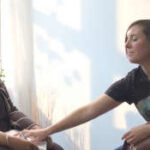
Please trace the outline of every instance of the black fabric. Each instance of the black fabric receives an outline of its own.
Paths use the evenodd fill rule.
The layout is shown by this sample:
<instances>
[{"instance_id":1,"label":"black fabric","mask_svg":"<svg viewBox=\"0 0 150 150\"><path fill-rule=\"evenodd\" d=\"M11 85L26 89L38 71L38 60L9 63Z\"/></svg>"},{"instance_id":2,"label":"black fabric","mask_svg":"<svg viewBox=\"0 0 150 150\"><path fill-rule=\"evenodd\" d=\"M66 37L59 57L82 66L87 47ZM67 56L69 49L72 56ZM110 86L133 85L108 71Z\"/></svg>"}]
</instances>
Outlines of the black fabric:
<instances>
[{"instance_id":1,"label":"black fabric","mask_svg":"<svg viewBox=\"0 0 150 150\"><path fill-rule=\"evenodd\" d=\"M16 129L21 130L29 127L33 125L36 125L36 123L34 122L21 112L14 106L10 98L6 88L3 82L0 79L0 131L7 131L11 129Z\"/></svg>"},{"instance_id":2,"label":"black fabric","mask_svg":"<svg viewBox=\"0 0 150 150\"><path fill-rule=\"evenodd\" d=\"M123 145L123 146L122 150L130 150L130 144L129 144L125 141Z\"/></svg>"},{"instance_id":3,"label":"black fabric","mask_svg":"<svg viewBox=\"0 0 150 150\"><path fill-rule=\"evenodd\" d=\"M0 145L0 150L11 150L13 149L3 146Z\"/></svg>"},{"instance_id":4,"label":"black fabric","mask_svg":"<svg viewBox=\"0 0 150 150\"><path fill-rule=\"evenodd\" d=\"M150 82L140 66L139 67L134 69L130 72L129 72L127 76L111 85L107 90L105 93L117 101L123 102L125 101L130 104L133 103L137 104L137 102L149 96L150 96Z\"/></svg>"},{"instance_id":5,"label":"black fabric","mask_svg":"<svg viewBox=\"0 0 150 150\"><path fill-rule=\"evenodd\" d=\"M2 88L2 83L0 83L0 131L8 131L10 128L10 122L9 115L7 114L9 114L6 102L8 98L6 95L6 94L3 87Z\"/></svg>"},{"instance_id":6,"label":"black fabric","mask_svg":"<svg viewBox=\"0 0 150 150\"><path fill-rule=\"evenodd\" d=\"M150 121L150 82L140 66L138 68L134 69L130 72L129 72L127 76L111 85L105 93L111 97L115 100L121 102L127 101L129 104L134 103L136 106L141 115L143 116L146 121Z\"/></svg>"},{"instance_id":7,"label":"black fabric","mask_svg":"<svg viewBox=\"0 0 150 150\"><path fill-rule=\"evenodd\" d=\"M47 150L64 150L61 146L55 143L53 143L53 147L51 148L47 148Z\"/></svg>"}]
</instances>

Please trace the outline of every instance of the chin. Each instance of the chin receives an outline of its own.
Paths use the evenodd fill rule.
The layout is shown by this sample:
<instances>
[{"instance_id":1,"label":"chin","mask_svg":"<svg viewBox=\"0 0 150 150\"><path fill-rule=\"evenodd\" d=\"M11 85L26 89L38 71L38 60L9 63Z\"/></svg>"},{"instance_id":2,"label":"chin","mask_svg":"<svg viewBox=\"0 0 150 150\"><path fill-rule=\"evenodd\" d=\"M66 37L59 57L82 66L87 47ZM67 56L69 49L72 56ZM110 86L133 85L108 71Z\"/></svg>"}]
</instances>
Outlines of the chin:
<instances>
[{"instance_id":1,"label":"chin","mask_svg":"<svg viewBox=\"0 0 150 150\"><path fill-rule=\"evenodd\" d=\"M134 64L139 64L138 60L133 59L129 59L130 62Z\"/></svg>"},{"instance_id":2,"label":"chin","mask_svg":"<svg viewBox=\"0 0 150 150\"><path fill-rule=\"evenodd\" d=\"M140 58L136 57L131 57L127 55L127 57L129 61L130 62L134 64L139 64L140 60Z\"/></svg>"}]
</instances>

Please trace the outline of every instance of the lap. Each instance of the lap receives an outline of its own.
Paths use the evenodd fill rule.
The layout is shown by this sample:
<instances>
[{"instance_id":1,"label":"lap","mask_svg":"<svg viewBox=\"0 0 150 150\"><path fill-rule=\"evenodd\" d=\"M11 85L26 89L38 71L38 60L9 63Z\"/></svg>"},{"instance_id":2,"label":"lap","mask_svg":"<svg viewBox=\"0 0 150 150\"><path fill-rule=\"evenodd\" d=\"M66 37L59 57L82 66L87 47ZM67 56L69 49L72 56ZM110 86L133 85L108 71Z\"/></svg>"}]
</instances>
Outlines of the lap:
<instances>
[{"instance_id":1,"label":"lap","mask_svg":"<svg viewBox=\"0 0 150 150\"><path fill-rule=\"evenodd\" d=\"M150 137L147 138L138 143L133 146L129 145L128 143L127 145L127 142L124 143L123 150L135 150L133 149L140 150L149 150L150 148Z\"/></svg>"},{"instance_id":2,"label":"lap","mask_svg":"<svg viewBox=\"0 0 150 150\"><path fill-rule=\"evenodd\" d=\"M0 144L0 150L13 150L10 148L5 146L1 146Z\"/></svg>"}]
</instances>

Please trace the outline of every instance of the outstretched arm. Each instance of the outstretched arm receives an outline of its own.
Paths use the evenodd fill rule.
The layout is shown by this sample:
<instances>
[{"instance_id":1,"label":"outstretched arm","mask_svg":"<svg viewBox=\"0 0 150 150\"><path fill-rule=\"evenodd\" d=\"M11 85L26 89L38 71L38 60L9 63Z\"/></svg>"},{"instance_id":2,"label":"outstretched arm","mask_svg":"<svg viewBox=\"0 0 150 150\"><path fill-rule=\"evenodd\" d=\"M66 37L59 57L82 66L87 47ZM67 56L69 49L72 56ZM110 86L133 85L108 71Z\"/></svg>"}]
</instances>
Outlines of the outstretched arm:
<instances>
[{"instance_id":1,"label":"outstretched arm","mask_svg":"<svg viewBox=\"0 0 150 150\"><path fill-rule=\"evenodd\" d=\"M103 114L112 109L120 104L120 102L118 102L113 99L105 94L104 94L101 96L96 100L91 103L88 104L76 110L66 117L64 118L60 121L53 125L43 129L37 130L30 130L32 131L25 130L24 132L26 136L30 136L34 137L34 140L32 141L36 142L40 141L46 138L48 135L74 127L84 123L97 117L98 116Z\"/></svg>"}]
</instances>

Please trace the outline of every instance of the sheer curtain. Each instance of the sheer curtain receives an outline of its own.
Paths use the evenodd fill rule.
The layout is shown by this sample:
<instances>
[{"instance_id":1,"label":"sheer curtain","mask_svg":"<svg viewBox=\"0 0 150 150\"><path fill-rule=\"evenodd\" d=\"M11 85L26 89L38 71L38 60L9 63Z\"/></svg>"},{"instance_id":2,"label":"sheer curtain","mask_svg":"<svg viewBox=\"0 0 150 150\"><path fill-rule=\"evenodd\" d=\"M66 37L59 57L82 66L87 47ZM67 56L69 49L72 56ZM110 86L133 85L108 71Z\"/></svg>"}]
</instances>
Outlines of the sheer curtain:
<instances>
[{"instance_id":1,"label":"sheer curtain","mask_svg":"<svg viewBox=\"0 0 150 150\"><path fill-rule=\"evenodd\" d=\"M2 36L1 40L2 44L1 52L2 58L2 64L5 71L5 82L13 101L24 113L33 118L43 126L47 126L59 120L73 110L78 107L89 102L90 92L90 63L88 57L75 47L70 53L65 49L65 45L55 37L49 35L48 31L40 26L40 25L33 22L31 13L35 12L39 15L43 15L38 11L32 10L32 0L1 0L2 8L1 14L2 20L1 34ZM90 133L89 123L59 134L53 137L55 141L61 144L67 150L90 150ZM48 10L53 1L44 1L35 0L38 7L40 3L47 7ZM44 40L44 46L48 44L48 49L41 47L39 39ZM76 24L72 27L76 29L80 25ZM69 22L68 27L72 23L69 17L68 22ZM65 7L61 10L65 12ZM68 2L66 2L66 6L68 6ZM66 20L64 17L62 22ZM34 27L34 35L33 31L32 27ZM53 57L47 57L51 55ZM67 83L70 81L71 84ZM63 28L64 32L65 28Z\"/></svg>"},{"instance_id":2,"label":"sheer curtain","mask_svg":"<svg viewBox=\"0 0 150 150\"><path fill-rule=\"evenodd\" d=\"M2 9L1 13L1 21L2 19L1 28L1 34L2 44L1 51L3 67L4 68L6 77L5 76L5 81L14 102L19 108L29 116L34 116L34 120L35 119L34 112L35 103L36 99L35 90L34 73L33 68L33 40L32 35L33 35L32 31L31 10L31 0L24 0L26 1L18 0L1 0Z\"/></svg>"}]
</instances>

